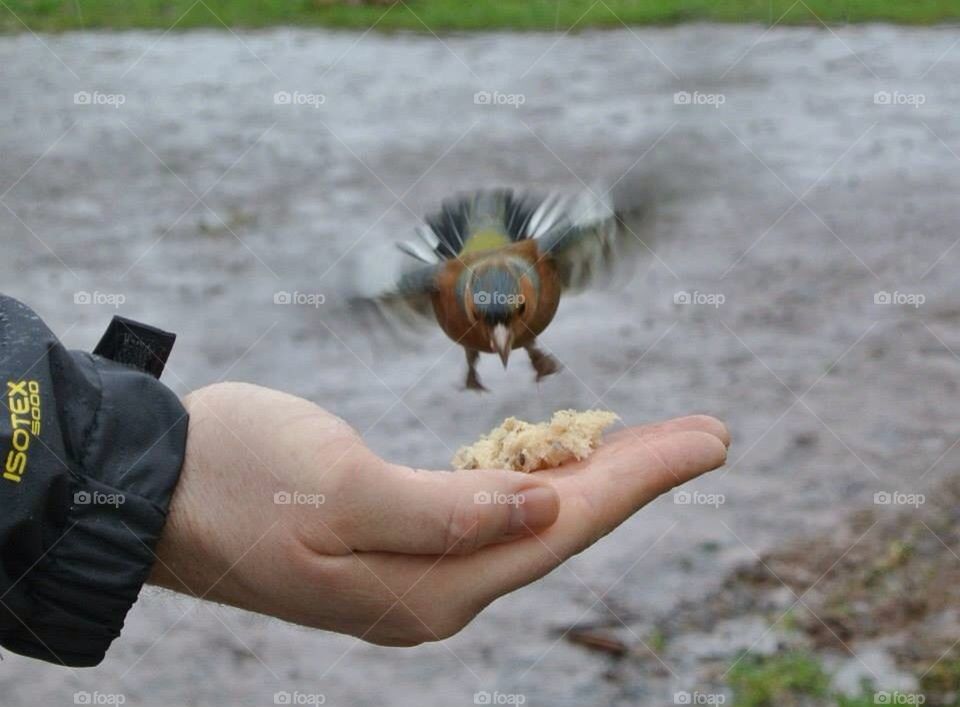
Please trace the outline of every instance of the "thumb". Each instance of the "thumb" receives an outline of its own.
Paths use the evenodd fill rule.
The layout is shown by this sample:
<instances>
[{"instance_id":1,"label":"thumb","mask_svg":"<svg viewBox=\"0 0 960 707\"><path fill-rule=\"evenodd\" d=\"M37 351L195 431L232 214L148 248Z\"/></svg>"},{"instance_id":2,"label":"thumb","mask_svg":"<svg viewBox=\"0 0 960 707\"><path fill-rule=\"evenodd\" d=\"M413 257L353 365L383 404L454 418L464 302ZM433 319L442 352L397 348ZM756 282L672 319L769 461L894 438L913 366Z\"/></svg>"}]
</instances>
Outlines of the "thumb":
<instances>
[{"instance_id":1,"label":"thumb","mask_svg":"<svg viewBox=\"0 0 960 707\"><path fill-rule=\"evenodd\" d=\"M552 525L559 515L559 496L551 485L528 474L501 470L474 470L450 472L416 470L406 467L386 464L377 478L370 478L353 494L346 510L352 518L364 518L364 523L352 523L346 538L353 550L420 554L471 553L486 545L529 535Z\"/></svg>"}]
</instances>

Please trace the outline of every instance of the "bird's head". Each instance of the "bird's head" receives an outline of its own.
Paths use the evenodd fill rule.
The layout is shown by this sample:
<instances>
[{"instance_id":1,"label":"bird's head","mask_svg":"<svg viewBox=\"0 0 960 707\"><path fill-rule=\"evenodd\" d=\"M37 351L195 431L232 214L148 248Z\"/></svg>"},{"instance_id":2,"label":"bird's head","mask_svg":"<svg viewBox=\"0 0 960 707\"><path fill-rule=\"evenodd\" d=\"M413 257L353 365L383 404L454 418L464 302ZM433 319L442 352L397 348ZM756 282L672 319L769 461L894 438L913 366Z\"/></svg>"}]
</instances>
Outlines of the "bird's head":
<instances>
[{"instance_id":1,"label":"bird's head","mask_svg":"<svg viewBox=\"0 0 960 707\"><path fill-rule=\"evenodd\" d=\"M467 302L468 311L475 323L488 336L491 350L498 354L505 368L516 339L521 336L525 327L524 317L528 308L534 304L529 301L532 291L530 287L523 287L530 282L521 283L522 274L517 272L509 263L493 263L474 270L470 279L470 295Z\"/></svg>"}]
</instances>

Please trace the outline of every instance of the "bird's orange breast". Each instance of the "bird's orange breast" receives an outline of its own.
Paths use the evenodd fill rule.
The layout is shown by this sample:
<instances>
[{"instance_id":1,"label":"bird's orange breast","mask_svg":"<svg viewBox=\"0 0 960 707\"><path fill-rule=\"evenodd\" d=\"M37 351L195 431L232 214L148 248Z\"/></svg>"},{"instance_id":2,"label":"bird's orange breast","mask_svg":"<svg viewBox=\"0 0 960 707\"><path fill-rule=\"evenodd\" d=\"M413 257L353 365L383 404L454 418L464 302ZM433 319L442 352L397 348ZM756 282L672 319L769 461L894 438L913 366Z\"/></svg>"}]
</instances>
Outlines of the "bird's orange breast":
<instances>
[{"instance_id":1,"label":"bird's orange breast","mask_svg":"<svg viewBox=\"0 0 960 707\"><path fill-rule=\"evenodd\" d=\"M528 264L528 271L521 274L518 279L525 308L511 322L514 348L526 346L548 326L557 311L561 292L561 284L550 257L541 257L536 240L524 240L500 249L469 254L447 262L440 273L437 290L431 299L438 323L450 339L463 346L485 352L492 352L489 329L486 323L474 317L467 299L471 296L468 281L461 297L458 293L458 285L462 276L469 276L469 270L489 259L503 259L515 262L522 261Z\"/></svg>"}]
</instances>

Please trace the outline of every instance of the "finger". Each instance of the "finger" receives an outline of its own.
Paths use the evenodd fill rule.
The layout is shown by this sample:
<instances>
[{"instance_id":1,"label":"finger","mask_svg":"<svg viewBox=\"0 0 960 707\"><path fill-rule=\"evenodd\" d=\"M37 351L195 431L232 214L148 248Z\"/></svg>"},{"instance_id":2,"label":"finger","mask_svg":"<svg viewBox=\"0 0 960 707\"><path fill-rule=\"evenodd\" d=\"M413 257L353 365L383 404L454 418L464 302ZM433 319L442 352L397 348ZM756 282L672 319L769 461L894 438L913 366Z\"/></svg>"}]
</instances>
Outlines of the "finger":
<instances>
[{"instance_id":1,"label":"finger","mask_svg":"<svg viewBox=\"0 0 960 707\"><path fill-rule=\"evenodd\" d=\"M612 434L607 437L607 441L613 441L623 436L649 438L682 431L702 431L713 435L722 441L729 448L731 440L729 432L725 424L716 418L708 415L697 414L688 416L680 417L636 427L628 428Z\"/></svg>"},{"instance_id":2,"label":"finger","mask_svg":"<svg viewBox=\"0 0 960 707\"><path fill-rule=\"evenodd\" d=\"M699 429L674 431L657 437L648 437L632 434L633 429L629 428L603 446L571 477L571 483L581 487L581 491L589 502L609 516L618 516L620 512L630 514L663 493L725 463L728 446L717 436Z\"/></svg>"},{"instance_id":3,"label":"finger","mask_svg":"<svg viewBox=\"0 0 960 707\"><path fill-rule=\"evenodd\" d=\"M694 432L699 431L712 435L721 441L726 448L730 446L731 438L725 424L716 418L706 415L691 415L639 426L625 428L605 436L604 441L600 448L600 454L606 454L625 441L630 442L645 441L675 433L687 431ZM539 476L555 481L559 478L578 476L583 463L568 464L558 468L538 472Z\"/></svg>"},{"instance_id":4,"label":"finger","mask_svg":"<svg viewBox=\"0 0 960 707\"><path fill-rule=\"evenodd\" d=\"M676 432L653 438L645 438L641 435L620 435L616 441L604 445L589 459L579 463L576 472L556 481L556 486L561 498L560 516L555 524L535 537L486 549L469 558L462 558L458 571L468 573L487 602L543 576L571 556L581 551L609 532L654 498L677 485L722 465L726 458L726 446L713 434L697 430Z\"/></svg>"},{"instance_id":5,"label":"finger","mask_svg":"<svg viewBox=\"0 0 960 707\"><path fill-rule=\"evenodd\" d=\"M550 525L557 517L556 496L546 490L531 494L521 493L526 489L541 486L550 480L544 473L536 476L503 471L477 470L449 473L418 471L387 465L385 479L369 480L351 487L350 499L339 498L340 515L347 520L358 517L374 519L361 525L344 522L339 537L356 550L426 554L469 553L487 544L509 540L538 531ZM650 439L679 431L703 431L729 443L729 436L723 423L709 416L694 415L621 431L611 436L601 451L619 448L619 440Z\"/></svg>"},{"instance_id":6,"label":"finger","mask_svg":"<svg viewBox=\"0 0 960 707\"><path fill-rule=\"evenodd\" d=\"M561 515L551 527L533 537L487 547L471 555L433 557L375 553L362 555L363 577L372 573L390 586L390 595L404 598L389 610L381 627L388 635L394 630L389 619L399 616L412 622L414 629L431 625L440 637L448 635L451 620L454 631L496 598L541 577L609 531L646 503L673 485L719 465L725 460L725 444L720 437L700 429L705 425L714 433L726 430L710 420L685 418L655 426L632 428L612 437L588 460L574 466L581 467L555 485L561 497ZM436 603L437 596L453 597L448 601ZM383 636L377 636L376 642L389 641ZM441 603L445 608L440 613L436 609ZM654 427L660 435L650 434Z\"/></svg>"},{"instance_id":7,"label":"finger","mask_svg":"<svg viewBox=\"0 0 960 707\"><path fill-rule=\"evenodd\" d=\"M349 522L341 535L354 550L418 554L469 553L489 544L528 535L550 526L558 517L559 501L557 493L547 481L528 474L499 470L474 470L453 472L419 471L387 464L378 477L357 485L340 506L337 513Z\"/></svg>"}]
</instances>

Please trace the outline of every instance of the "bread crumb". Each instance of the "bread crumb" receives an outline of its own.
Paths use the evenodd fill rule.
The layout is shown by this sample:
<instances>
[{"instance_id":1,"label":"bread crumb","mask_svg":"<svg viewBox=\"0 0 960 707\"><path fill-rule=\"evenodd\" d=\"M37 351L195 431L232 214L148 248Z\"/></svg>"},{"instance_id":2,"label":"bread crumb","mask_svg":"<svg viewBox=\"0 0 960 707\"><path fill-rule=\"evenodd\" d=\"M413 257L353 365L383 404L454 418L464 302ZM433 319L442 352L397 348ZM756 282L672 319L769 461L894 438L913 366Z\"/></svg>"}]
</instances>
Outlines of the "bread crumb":
<instances>
[{"instance_id":1,"label":"bread crumb","mask_svg":"<svg viewBox=\"0 0 960 707\"><path fill-rule=\"evenodd\" d=\"M580 460L590 455L599 445L603 431L620 418L610 411L594 410L580 412L570 409L556 412L549 422L529 423L510 416L499 426L470 446L460 447L452 461L454 469L503 468L524 472L532 472L559 466L572 459Z\"/></svg>"}]
</instances>

